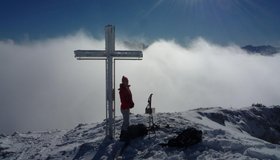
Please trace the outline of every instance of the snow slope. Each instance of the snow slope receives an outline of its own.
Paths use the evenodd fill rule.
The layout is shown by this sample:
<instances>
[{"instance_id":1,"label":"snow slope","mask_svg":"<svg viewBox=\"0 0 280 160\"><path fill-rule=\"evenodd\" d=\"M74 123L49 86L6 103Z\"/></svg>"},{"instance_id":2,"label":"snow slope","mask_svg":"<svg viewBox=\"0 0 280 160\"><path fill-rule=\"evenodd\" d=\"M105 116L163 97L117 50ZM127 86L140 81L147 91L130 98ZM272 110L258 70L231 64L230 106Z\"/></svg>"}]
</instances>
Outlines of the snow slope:
<instances>
[{"instance_id":1,"label":"snow slope","mask_svg":"<svg viewBox=\"0 0 280 160\"><path fill-rule=\"evenodd\" d=\"M171 160L180 159L270 159L275 160L280 159L280 106L265 107L261 106L257 107L257 106L240 109L206 108L174 113L156 113L156 123L160 125L160 129L154 134L151 134L145 137L132 140L123 153L123 159L169 159ZM42 132L15 133L12 135L0 135L0 159L5 160L10 160L15 159L19 160L32 159L63 160L82 159L113 159L122 143L117 140L112 140L104 139L105 132L104 129L104 122L93 124L80 124L72 130L58 130ZM158 145L161 143L165 143L171 138L177 135L177 133L190 126L195 127L203 131L203 138L202 142L191 147L182 149L165 147ZM148 118L146 115L135 115L131 114L131 124L143 123L147 124ZM118 137L120 128L122 121L121 117L117 117L116 122L117 129L116 136Z\"/></svg>"}]
</instances>

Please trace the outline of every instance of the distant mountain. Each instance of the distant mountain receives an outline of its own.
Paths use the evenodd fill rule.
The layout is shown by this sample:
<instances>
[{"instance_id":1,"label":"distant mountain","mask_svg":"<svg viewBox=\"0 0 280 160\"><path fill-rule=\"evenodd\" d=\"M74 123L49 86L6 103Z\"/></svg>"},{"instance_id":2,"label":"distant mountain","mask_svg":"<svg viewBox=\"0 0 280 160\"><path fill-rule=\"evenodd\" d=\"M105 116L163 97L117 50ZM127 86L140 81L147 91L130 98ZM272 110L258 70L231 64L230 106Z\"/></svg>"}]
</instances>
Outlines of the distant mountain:
<instances>
[{"instance_id":1,"label":"distant mountain","mask_svg":"<svg viewBox=\"0 0 280 160\"><path fill-rule=\"evenodd\" d=\"M260 104L255 104L250 107L240 109L208 108L200 108L184 112L170 113L159 113L155 114L155 121L160 127L155 133L151 132L151 134L144 137L131 140L127 147L123 150L122 159L154 159L158 160L167 159L205 159L218 160L241 159L251 160L259 159L280 160L280 106L276 106L266 107ZM122 117L117 117L115 122L116 126L116 140L104 139L105 131L105 122L93 124L80 124L73 129L69 130L58 130L41 132L15 133L11 135L0 135L0 160L12 160L16 159L21 160L37 159L44 160L84 160L107 159L115 159L119 149L120 149L121 143L118 139L122 122ZM195 127L203 132L202 142L187 148L174 148L164 147L159 144L166 142L188 127ZM148 119L147 115L131 114L131 124L143 123L147 125Z\"/></svg>"},{"instance_id":2,"label":"distant mountain","mask_svg":"<svg viewBox=\"0 0 280 160\"><path fill-rule=\"evenodd\" d=\"M124 41L124 43L123 41L124 45L130 49L139 50L143 50L149 47L150 46L144 43L132 41Z\"/></svg>"},{"instance_id":3,"label":"distant mountain","mask_svg":"<svg viewBox=\"0 0 280 160\"><path fill-rule=\"evenodd\" d=\"M251 45L247 45L242 47L241 48L245 50L250 54L258 54L266 56L270 56L274 55L278 53L280 53L280 48L274 47L270 45L265 45L255 46Z\"/></svg>"}]
</instances>

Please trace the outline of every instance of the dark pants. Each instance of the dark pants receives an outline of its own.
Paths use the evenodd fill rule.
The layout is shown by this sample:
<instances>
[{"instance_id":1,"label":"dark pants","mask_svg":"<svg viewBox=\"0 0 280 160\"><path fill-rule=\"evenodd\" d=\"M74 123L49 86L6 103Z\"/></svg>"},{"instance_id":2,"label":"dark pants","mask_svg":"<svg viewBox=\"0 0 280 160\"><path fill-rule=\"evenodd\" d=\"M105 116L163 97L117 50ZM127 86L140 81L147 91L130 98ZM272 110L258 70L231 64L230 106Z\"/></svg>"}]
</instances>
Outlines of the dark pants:
<instances>
[{"instance_id":1,"label":"dark pants","mask_svg":"<svg viewBox=\"0 0 280 160\"><path fill-rule=\"evenodd\" d=\"M128 109L121 109L121 112L123 116L123 122L121 130L126 131L127 131L129 124L129 116L130 110Z\"/></svg>"}]
</instances>

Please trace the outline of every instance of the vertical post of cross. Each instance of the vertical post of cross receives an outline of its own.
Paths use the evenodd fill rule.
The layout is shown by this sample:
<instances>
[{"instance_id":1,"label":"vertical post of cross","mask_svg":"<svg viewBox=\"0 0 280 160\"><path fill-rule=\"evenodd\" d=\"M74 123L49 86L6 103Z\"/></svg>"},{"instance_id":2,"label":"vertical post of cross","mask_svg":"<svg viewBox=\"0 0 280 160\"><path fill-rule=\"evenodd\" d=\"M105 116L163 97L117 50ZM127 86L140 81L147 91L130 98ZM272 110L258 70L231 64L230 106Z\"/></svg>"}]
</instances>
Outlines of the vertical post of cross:
<instances>
[{"instance_id":1,"label":"vertical post of cross","mask_svg":"<svg viewBox=\"0 0 280 160\"><path fill-rule=\"evenodd\" d=\"M113 58L112 56L115 51L115 27L111 25L107 25L106 27L105 25L105 48L107 56L106 63L106 77L108 77L106 81L106 106L106 121L107 125L106 126L106 135L110 136L108 137L113 137L113 133L114 115L115 109L114 111L115 106L112 105L116 104L113 102L115 98L113 98L114 84L114 77L112 76L116 75L112 72L114 71Z\"/></svg>"}]
</instances>

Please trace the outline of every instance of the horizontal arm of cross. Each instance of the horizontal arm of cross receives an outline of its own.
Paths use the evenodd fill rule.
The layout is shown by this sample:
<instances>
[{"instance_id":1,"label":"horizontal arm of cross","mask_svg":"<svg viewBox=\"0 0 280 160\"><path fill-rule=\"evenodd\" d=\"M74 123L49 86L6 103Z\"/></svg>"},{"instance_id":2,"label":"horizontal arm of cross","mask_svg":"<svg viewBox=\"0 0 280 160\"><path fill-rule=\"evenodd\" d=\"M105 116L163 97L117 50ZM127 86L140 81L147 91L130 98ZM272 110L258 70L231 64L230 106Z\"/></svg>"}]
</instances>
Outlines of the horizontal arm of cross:
<instances>
[{"instance_id":1,"label":"horizontal arm of cross","mask_svg":"<svg viewBox=\"0 0 280 160\"><path fill-rule=\"evenodd\" d=\"M140 59L144 56L143 55L142 51L122 51L118 50L120 51L116 51L111 55L115 58L113 59L125 59L136 58Z\"/></svg>"},{"instance_id":2,"label":"horizontal arm of cross","mask_svg":"<svg viewBox=\"0 0 280 160\"><path fill-rule=\"evenodd\" d=\"M144 56L143 55L142 51L127 51L121 50L115 51L111 53L106 53L106 51L102 50L75 50L74 53L75 53L75 57L80 60L85 59L83 60L98 59L105 59L110 56L111 57L115 59L128 59L126 60L133 59L140 59Z\"/></svg>"},{"instance_id":3,"label":"horizontal arm of cross","mask_svg":"<svg viewBox=\"0 0 280 160\"><path fill-rule=\"evenodd\" d=\"M105 51L103 50L75 50L74 53L76 58L81 57L102 57L106 58L107 56Z\"/></svg>"}]
</instances>

